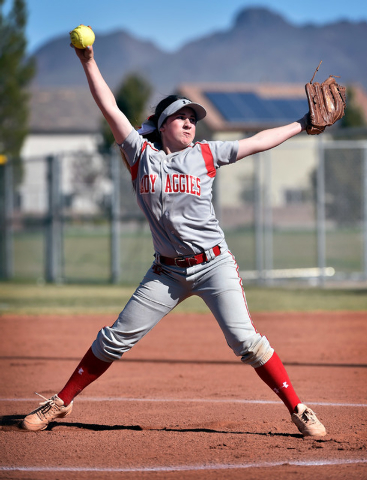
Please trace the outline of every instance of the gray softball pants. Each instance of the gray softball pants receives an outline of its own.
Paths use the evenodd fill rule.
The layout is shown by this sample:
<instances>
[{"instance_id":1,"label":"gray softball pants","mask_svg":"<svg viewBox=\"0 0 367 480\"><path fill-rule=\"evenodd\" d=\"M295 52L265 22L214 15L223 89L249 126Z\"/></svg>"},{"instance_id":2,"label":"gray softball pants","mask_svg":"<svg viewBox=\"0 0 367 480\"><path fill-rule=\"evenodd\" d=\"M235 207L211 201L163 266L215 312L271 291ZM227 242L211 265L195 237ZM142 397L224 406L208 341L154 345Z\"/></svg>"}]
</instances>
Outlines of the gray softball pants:
<instances>
[{"instance_id":1,"label":"gray softball pants","mask_svg":"<svg viewBox=\"0 0 367 480\"><path fill-rule=\"evenodd\" d=\"M227 342L234 352L243 362L256 368L262 366L271 358L273 351L266 337L257 332L251 321L241 279L238 273L238 267L233 255L226 249L217 257L210 261L188 268L172 267L154 263L153 264L117 319L111 327L106 326L100 330L92 346L93 354L102 361L111 362L120 358L124 352L129 350L155 326L158 322L181 302L192 295L197 295L202 298L213 314L225 336Z\"/></svg>"}]
</instances>

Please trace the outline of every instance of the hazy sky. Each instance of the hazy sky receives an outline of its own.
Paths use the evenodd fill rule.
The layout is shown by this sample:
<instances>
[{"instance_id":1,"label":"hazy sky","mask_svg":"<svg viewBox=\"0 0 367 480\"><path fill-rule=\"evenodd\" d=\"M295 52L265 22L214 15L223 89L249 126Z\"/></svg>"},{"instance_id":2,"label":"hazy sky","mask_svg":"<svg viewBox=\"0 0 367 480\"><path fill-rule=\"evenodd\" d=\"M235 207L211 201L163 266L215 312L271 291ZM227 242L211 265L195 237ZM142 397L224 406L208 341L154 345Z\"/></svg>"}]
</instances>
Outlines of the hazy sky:
<instances>
[{"instance_id":1,"label":"hazy sky","mask_svg":"<svg viewBox=\"0 0 367 480\"><path fill-rule=\"evenodd\" d=\"M216 2L212 0L185 0L181 2L173 0L135 0L130 2L115 0L28 0L28 22L27 33L29 49L31 53L49 39L62 35L81 23L91 25L96 33L105 33L118 29L124 29L138 38L151 40L162 49L173 51L188 41L202 37L214 31L226 30L231 27L238 12L247 7L266 7L281 15L290 22L299 25L307 23L323 24L345 19L355 22L367 20L367 0L310 0L306 3L298 0L264 0L260 2L241 0L226 0ZM14 0L6 0L4 8L5 13Z\"/></svg>"}]
</instances>

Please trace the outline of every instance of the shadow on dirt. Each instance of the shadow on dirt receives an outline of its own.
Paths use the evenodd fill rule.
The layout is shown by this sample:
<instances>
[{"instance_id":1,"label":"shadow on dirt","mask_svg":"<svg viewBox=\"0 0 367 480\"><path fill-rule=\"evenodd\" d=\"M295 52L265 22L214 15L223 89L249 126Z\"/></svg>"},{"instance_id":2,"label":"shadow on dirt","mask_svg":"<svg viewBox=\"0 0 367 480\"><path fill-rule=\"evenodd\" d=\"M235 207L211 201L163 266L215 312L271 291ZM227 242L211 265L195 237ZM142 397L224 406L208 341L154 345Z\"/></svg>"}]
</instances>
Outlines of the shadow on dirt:
<instances>
[{"instance_id":1,"label":"shadow on dirt","mask_svg":"<svg viewBox=\"0 0 367 480\"><path fill-rule=\"evenodd\" d=\"M236 365L243 369L244 364L239 360L220 360L180 359L171 358L167 359L158 359L126 358L122 358L115 361L116 364L127 363L170 364L195 365ZM0 360L10 361L39 362L60 362L60 360L73 362L77 364L81 359L77 357L62 357L64 358L47 356L42 357L38 356L0 356ZM301 362L285 362L282 363L286 366L305 367L324 367L347 368L367 368L367 364L345 363ZM29 365L27 362L25 366Z\"/></svg>"},{"instance_id":2,"label":"shadow on dirt","mask_svg":"<svg viewBox=\"0 0 367 480\"><path fill-rule=\"evenodd\" d=\"M234 431L203 428L181 428L159 427L135 425L115 425L93 424L77 422L75 423L63 422L51 422L44 431L56 431L60 427L64 428L98 432L101 431L117 431L121 430L134 431L157 431L166 432L189 433L227 434L236 435L250 435L270 437L278 437L299 438L303 436L296 433L295 434L272 432L254 432ZM5 431L15 431L15 430L27 433L27 432L19 426L25 415L9 415L7 416L0 416L0 430Z\"/></svg>"}]
</instances>

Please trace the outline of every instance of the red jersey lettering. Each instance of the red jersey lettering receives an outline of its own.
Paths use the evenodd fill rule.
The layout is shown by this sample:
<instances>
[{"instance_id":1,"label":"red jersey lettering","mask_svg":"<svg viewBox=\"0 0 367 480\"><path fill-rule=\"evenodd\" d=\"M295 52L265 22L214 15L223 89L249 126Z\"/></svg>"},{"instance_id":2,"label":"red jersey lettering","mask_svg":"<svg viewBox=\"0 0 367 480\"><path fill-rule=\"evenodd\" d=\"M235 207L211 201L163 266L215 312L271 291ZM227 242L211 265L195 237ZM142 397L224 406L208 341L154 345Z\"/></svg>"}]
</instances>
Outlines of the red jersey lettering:
<instances>
[{"instance_id":1,"label":"red jersey lettering","mask_svg":"<svg viewBox=\"0 0 367 480\"><path fill-rule=\"evenodd\" d=\"M179 191L178 182L178 174L173 174L172 176L173 192L176 193Z\"/></svg>"},{"instance_id":2,"label":"red jersey lettering","mask_svg":"<svg viewBox=\"0 0 367 480\"><path fill-rule=\"evenodd\" d=\"M200 182L200 178L197 178L197 193L195 193L199 196L201 196L201 189Z\"/></svg>"},{"instance_id":3,"label":"red jersey lettering","mask_svg":"<svg viewBox=\"0 0 367 480\"><path fill-rule=\"evenodd\" d=\"M166 180L165 189L165 193L182 193L200 196L201 194L200 182L200 178L191 175L183 174L174 174L170 175L167 175Z\"/></svg>"},{"instance_id":4,"label":"red jersey lettering","mask_svg":"<svg viewBox=\"0 0 367 480\"><path fill-rule=\"evenodd\" d=\"M152 175L143 175L140 181L140 193L143 194L154 193L155 191L154 185L157 177L157 175L150 174Z\"/></svg>"},{"instance_id":5,"label":"red jersey lettering","mask_svg":"<svg viewBox=\"0 0 367 480\"><path fill-rule=\"evenodd\" d=\"M186 175L181 174L180 177L180 193L186 193Z\"/></svg>"},{"instance_id":6,"label":"red jersey lettering","mask_svg":"<svg viewBox=\"0 0 367 480\"><path fill-rule=\"evenodd\" d=\"M155 193L155 187L154 187L157 176L156 174L151 174L150 177L151 185L151 189L152 193Z\"/></svg>"},{"instance_id":7,"label":"red jersey lettering","mask_svg":"<svg viewBox=\"0 0 367 480\"><path fill-rule=\"evenodd\" d=\"M171 184L170 176L167 176L166 179L165 193L172 193L172 189Z\"/></svg>"}]
</instances>

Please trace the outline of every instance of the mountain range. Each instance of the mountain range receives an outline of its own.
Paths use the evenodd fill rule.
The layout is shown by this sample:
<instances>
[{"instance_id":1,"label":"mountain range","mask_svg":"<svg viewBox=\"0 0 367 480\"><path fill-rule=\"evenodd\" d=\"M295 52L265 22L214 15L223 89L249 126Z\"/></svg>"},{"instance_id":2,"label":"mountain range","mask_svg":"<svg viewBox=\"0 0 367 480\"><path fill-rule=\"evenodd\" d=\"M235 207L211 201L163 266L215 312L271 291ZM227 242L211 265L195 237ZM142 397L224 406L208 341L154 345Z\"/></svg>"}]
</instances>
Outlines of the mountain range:
<instances>
[{"instance_id":1,"label":"mountain range","mask_svg":"<svg viewBox=\"0 0 367 480\"><path fill-rule=\"evenodd\" d=\"M331 74L340 76L340 84L358 83L367 89L367 66L365 48L367 44L367 22L340 21L319 26L314 24L298 26L292 24L280 15L265 8L246 8L237 15L230 29L214 32L190 42L174 52L163 51L151 42L141 40L122 30L100 35L96 30L96 41L94 47L96 60L108 84L115 89L127 73L139 72L149 80L155 90L163 95L170 93L178 84L198 82L235 82L308 83L321 59L323 63L314 81L321 82ZM32 85L34 89L87 87L85 76L78 60L69 47L69 38L67 34L51 40L34 53L37 62L38 70Z\"/></svg>"}]
</instances>

